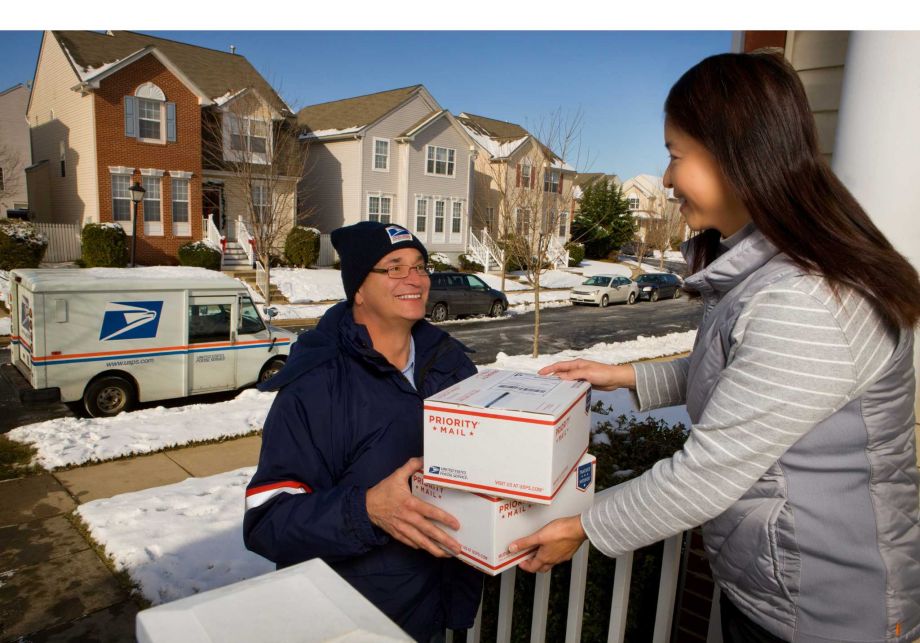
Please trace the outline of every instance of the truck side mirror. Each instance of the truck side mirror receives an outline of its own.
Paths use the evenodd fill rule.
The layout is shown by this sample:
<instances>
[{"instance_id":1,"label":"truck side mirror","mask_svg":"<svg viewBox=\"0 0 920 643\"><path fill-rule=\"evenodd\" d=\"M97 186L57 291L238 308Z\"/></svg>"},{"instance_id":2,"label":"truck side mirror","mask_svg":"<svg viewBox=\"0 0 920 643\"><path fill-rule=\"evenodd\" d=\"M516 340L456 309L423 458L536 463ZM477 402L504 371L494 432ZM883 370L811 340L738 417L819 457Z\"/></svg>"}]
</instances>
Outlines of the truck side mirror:
<instances>
[{"instance_id":1,"label":"truck side mirror","mask_svg":"<svg viewBox=\"0 0 920 643\"><path fill-rule=\"evenodd\" d=\"M278 315L278 310L274 307L265 307L263 310L264 314L270 319L271 319Z\"/></svg>"}]
</instances>

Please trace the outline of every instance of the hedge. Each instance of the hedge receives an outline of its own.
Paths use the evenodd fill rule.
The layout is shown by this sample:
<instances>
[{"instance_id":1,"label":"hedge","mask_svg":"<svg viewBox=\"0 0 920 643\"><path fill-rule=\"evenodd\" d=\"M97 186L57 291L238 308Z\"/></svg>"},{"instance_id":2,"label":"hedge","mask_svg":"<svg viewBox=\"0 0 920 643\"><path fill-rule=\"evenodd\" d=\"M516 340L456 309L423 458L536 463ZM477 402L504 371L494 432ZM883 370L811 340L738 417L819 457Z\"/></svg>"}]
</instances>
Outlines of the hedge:
<instances>
[{"instance_id":1,"label":"hedge","mask_svg":"<svg viewBox=\"0 0 920 643\"><path fill-rule=\"evenodd\" d=\"M583 244L575 242L568 242L565 246L569 253L568 267L577 267L585 257L585 247Z\"/></svg>"},{"instance_id":2,"label":"hedge","mask_svg":"<svg viewBox=\"0 0 920 643\"><path fill-rule=\"evenodd\" d=\"M295 226L287 235L284 247L284 255L287 263L293 266L304 268L312 267L318 259L320 247L320 234L318 230L301 226Z\"/></svg>"},{"instance_id":3,"label":"hedge","mask_svg":"<svg viewBox=\"0 0 920 643\"><path fill-rule=\"evenodd\" d=\"M204 241L194 241L185 244L178 249L179 265L200 267L212 270L219 271L221 264L221 252Z\"/></svg>"},{"instance_id":4,"label":"hedge","mask_svg":"<svg viewBox=\"0 0 920 643\"><path fill-rule=\"evenodd\" d=\"M128 237L121 226L115 223L89 223L84 226L81 233L82 251L82 266L87 267L126 267L130 258L128 242Z\"/></svg>"},{"instance_id":5,"label":"hedge","mask_svg":"<svg viewBox=\"0 0 920 643\"><path fill-rule=\"evenodd\" d=\"M0 222L0 270L8 271L18 268L38 268L48 246L48 240L43 234L36 231L34 225L28 222L3 218Z\"/></svg>"},{"instance_id":6,"label":"hedge","mask_svg":"<svg viewBox=\"0 0 920 643\"><path fill-rule=\"evenodd\" d=\"M476 261L469 255L465 254L461 254L459 257L459 263L461 271L468 272L484 272L484 266Z\"/></svg>"}]
</instances>

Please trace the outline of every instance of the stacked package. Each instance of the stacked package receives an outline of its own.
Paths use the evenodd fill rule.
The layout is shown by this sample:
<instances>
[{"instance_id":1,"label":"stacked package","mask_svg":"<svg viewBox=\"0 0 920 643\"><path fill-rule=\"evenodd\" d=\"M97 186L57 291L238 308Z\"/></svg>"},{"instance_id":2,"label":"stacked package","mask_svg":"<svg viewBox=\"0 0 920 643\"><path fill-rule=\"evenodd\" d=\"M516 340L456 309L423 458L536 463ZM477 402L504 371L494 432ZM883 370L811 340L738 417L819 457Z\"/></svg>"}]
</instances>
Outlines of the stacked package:
<instances>
[{"instance_id":1,"label":"stacked package","mask_svg":"<svg viewBox=\"0 0 920 643\"><path fill-rule=\"evenodd\" d=\"M530 556L532 551L509 553L507 548L513 540L529 535L554 519L581 513L593 503L595 457L587 453L590 431L590 386L583 382L567 381L525 373L487 369L425 400L424 471L413 475L413 494L453 515L460 523L460 529L452 534L461 545L460 559L491 575L499 574Z\"/></svg>"}]
</instances>

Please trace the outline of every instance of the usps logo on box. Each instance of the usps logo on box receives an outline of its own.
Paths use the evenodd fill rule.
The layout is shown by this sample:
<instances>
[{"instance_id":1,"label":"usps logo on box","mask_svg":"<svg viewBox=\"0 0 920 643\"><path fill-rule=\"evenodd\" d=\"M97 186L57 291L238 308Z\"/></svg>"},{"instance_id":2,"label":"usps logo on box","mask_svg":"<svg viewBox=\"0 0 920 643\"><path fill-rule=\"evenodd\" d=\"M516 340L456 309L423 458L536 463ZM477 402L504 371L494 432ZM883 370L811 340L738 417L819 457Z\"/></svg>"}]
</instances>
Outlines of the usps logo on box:
<instances>
[{"instance_id":1,"label":"usps logo on box","mask_svg":"<svg viewBox=\"0 0 920 643\"><path fill-rule=\"evenodd\" d=\"M586 490L591 485L593 478L593 467L591 462L578 465L577 476L577 488L582 491Z\"/></svg>"}]
</instances>

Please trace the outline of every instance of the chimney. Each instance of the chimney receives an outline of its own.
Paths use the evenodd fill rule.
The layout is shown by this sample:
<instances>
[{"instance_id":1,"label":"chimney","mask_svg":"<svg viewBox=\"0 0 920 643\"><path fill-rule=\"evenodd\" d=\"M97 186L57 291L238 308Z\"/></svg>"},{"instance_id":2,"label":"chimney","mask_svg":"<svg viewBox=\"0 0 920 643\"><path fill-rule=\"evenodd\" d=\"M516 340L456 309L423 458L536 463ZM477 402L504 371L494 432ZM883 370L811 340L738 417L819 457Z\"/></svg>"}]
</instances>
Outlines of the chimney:
<instances>
[{"instance_id":1,"label":"chimney","mask_svg":"<svg viewBox=\"0 0 920 643\"><path fill-rule=\"evenodd\" d=\"M229 48L231 54L235 54L236 52L236 46L231 44Z\"/></svg>"}]
</instances>

